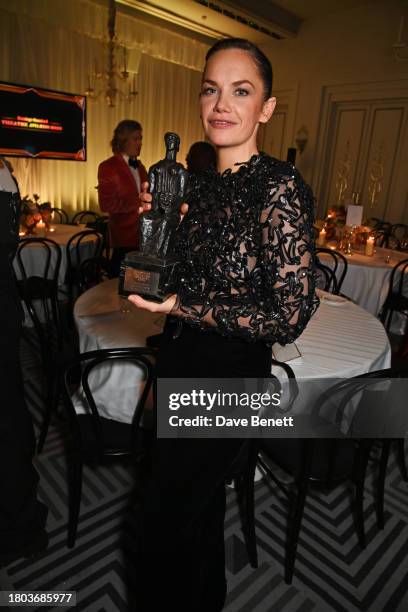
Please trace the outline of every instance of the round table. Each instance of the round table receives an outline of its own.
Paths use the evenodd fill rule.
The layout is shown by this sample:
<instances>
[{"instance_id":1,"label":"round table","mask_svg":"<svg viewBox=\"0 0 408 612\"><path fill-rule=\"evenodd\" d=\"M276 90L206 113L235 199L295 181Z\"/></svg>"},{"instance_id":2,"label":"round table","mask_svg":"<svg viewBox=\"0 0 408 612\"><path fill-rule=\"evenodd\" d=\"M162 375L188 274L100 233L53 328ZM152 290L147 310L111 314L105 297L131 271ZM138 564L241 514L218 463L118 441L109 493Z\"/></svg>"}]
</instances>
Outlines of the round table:
<instances>
[{"instance_id":1,"label":"round table","mask_svg":"<svg viewBox=\"0 0 408 612\"><path fill-rule=\"evenodd\" d=\"M65 281L67 268L66 246L70 238L76 234L87 229L85 225L74 225L57 224L50 226L53 231L49 231L44 236L44 230L39 230L31 237L48 238L60 245L62 255L58 281L58 285L63 285ZM40 246L31 243L23 252L23 263L28 276L32 276L41 275L44 266L45 250ZM81 242L81 257L84 259L93 255L93 250L92 245L95 241L95 237L91 235ZM17 278L21 278L21 272L15 259L14 266ZM52 261L51 263L51 272L52 270ZM25 236L28 238L32 236Z\"/></svg>"},{"instance_id":2,"label":"round table","mask_svg":"<svg viewBox=\"0 0 408 612\"><path fill-rule=\"evenodd\" d=\"M390 276L393 268L398 262L408 258L408 253L377 247L376 252L373 256L367 256L362 252L355 251L351 256L347 256L348 267L344 281L341 288L341 292L346 295L373 315L378 316L382 308L388 292ZM319 254L319 258L323 264L332 266L332 261L330 256L323 254ZM395 323L392 330L396 333L403 333L398 329L401 327L400 320L397 326L397 317L395 317ZM341 263L338 270L343 269L343 265ZM407 274L406 282L408 286L408 274Z\"/></svg>"},{"instance_id":3,"label":"round table","mask_svg":"<svg viewBox=\"0 0 408 612\"><path fill-rule=\"evenodd\" d=\"M352 302L332 302L323 295L320 306L301 336L295 342L302 356L288 362L298 379L305 378L347 378L372 371L389 367L391 360L390 346L383 325L373 316ZM75 304L74 315L79 335L81 353L91 350L107 348L145 346L146 337L160 332L165 320L163 316L136 309L129 301L118 296L118 279L113 279L100 284L81 295ZM114 365L100 371L92 382L92 389L101 415L130 423L140 390L141 375L130 365L125 367ZM75 401L77 412L83 412L83 399L78 395ZM279 375L277 367L272 373Z\"/></svg>"}]
</instances>

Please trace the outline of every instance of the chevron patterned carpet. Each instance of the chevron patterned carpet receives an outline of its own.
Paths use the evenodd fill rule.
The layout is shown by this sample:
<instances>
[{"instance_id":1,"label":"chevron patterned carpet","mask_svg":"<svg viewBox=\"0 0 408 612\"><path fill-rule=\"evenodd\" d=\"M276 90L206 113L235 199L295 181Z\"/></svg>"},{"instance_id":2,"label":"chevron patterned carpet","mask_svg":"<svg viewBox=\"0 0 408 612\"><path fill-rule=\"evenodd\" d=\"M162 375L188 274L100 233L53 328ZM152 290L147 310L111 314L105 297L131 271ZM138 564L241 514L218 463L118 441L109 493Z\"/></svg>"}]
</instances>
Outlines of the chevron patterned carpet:
<instances>
[{"instance_id":1,"label":"chevron patterned carpet","mask_svg":"<svg viewBox=\"0 0 408 612\"><path fill-rule=\"evenodd\" d=\"M262 481L256 485L256 504L259 568L255 571L249 566L242 536L234 490L228 490L225 532L228 584L228 596L225 612L325 612L334 611L405 612L408 608L408 484L402 481L393 454L389 466L386 488L386 523L384 531L377 531L373 499L375 464L370 469L365 496L365 514L367 533L367 548L363 551L359 548L350 513L350 491L340 486L330 493L314 492L308 497L297 555L295 576L291 587L283 582L283 568L286 512L285 501L277 488ZM138 611L135 597L137 578L132 571L134 525L126 510L133 480L131 467L120 463L95 469L85 468L81 513L77 543L73 551L66 548L67 494L63 442L64 428L52 426L44 453L34 461L40 475L40 496L49 508L48 528L51 541L48 550L33 562L19 561L0 572L0 585L3 590L77 590L77 611L95 612ZM26 347L23 353L26 397L37 430L43 408L42 390L35 359Z\"/></svg>"}]
</instances>

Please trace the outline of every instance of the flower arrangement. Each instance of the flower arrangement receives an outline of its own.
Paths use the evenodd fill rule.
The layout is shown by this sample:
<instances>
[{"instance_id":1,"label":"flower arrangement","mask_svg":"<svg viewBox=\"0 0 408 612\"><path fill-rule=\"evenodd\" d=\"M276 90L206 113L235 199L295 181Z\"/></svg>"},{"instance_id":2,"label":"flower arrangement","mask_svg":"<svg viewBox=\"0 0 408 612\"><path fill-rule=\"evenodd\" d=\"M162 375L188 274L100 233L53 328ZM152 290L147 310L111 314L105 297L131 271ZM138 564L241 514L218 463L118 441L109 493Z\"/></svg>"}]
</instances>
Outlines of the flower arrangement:
<instances>
[{"instance_id":1,"label":"flower arrangement","mask_svg":"<svg viewBox=\"0 0 408 612\"><path fill-rule=\"evenodd\" d=\"M40 203L40 196L37 194L33 194L32 198L26 195L21 200L21 209L20 224L24 230L26 235L35 234L35 228L40 221L44 222L46 228L49 230L52 212L52 206L50 202Z\"/></svg>"}]
</instances>

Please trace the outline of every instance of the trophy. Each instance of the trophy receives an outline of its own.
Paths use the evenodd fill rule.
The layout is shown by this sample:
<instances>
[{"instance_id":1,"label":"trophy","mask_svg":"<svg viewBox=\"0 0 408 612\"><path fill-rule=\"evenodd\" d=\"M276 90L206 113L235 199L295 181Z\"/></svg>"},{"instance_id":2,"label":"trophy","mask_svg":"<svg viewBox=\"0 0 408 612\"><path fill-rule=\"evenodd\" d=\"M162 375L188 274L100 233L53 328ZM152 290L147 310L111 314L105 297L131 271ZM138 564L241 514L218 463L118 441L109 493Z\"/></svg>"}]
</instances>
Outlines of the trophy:
<instances>
[{"instance_id":1,"label":"trophy","mask_svg":"<svg viewBox=\"0 0 408 612\"><path fill-rule=\"evenodd\" d=\"M151 167L148 173L148 178L152 197L151 210L140 215L139 243L139 250L128 253L121 265L119 285L119 294L124 297L134 293L152 301L161 302L165 300L169 294L177 259L174 254L175 236L180 219L180 205L184 200L187 190L188 174L183 165L176 161L180 140L177 134L169 132L165 134L166 157Z\"/></svg>"}]
</instances>

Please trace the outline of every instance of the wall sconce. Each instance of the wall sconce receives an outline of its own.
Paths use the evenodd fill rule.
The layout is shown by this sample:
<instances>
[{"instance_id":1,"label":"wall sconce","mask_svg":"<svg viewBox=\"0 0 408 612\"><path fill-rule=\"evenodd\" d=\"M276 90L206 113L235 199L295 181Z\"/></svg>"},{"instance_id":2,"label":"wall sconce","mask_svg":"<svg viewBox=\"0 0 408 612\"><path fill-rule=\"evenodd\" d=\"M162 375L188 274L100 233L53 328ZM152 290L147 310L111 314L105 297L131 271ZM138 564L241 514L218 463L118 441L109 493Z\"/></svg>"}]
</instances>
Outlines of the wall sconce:
<instances>
[{"instance_id":1,"label":"wall sconce","mask_svg":"<svg viewBox=\"0 0 408 612\"><path fill-rule=\"evenodd\" d=\"M299 152L299 154L302 154L305 148L308 141L308 134L307 130L303 125L297 132L295 140L296 146Z\"/></svg>"},{"instance_id":2,"label":"wall sconce","mask_svg":"<svg viewBox=\"0 0 408 612\"><path fill-rule=\"evenodd\" d=\"M405 20L403 15L401 17L398 30L397 41L393 44L394 54L394 58L397 60L408 60L408 41L405 39L404 41L404 32Z\"/></svg>"}]
</instances>

